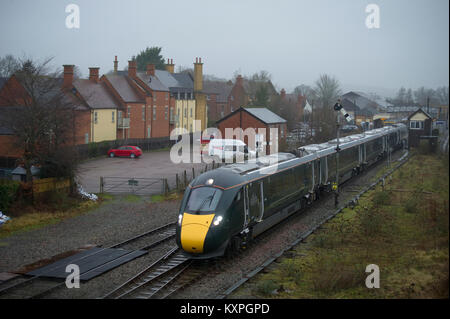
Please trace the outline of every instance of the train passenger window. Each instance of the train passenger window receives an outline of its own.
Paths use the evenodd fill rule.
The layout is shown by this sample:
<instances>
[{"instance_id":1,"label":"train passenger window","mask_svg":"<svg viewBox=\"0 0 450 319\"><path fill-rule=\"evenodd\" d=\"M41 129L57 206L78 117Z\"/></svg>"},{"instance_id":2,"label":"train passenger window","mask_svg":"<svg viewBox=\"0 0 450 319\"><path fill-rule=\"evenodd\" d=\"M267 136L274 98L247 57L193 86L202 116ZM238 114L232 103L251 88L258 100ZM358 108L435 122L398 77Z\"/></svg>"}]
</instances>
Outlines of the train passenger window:
<instances>
[{"instance_id":1,"label":"train passenger window","mask_svg":"<svg viewBox=\"0 0 450 319\"><path fill-rule=\"evenodd\" d=\"M201 187L192 190L190 195L186 206L186 210L192 212L207 212L209 213L216 209L218 203L222 195L222 190L217 188L209 187Z\"/></svg>"}]
</instances>

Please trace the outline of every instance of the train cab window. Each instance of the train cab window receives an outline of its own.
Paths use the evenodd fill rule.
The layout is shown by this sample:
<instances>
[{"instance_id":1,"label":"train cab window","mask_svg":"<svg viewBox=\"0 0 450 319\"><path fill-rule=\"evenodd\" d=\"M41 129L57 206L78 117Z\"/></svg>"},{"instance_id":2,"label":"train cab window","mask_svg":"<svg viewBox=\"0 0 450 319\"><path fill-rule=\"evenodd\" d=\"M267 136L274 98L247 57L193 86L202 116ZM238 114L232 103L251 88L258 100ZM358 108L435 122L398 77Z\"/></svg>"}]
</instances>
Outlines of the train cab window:
<instances>
[{"instance_id":1,"label":"train cab window","mask_svg":"<svg viewBox=\"0 0 450 319\"><path fill-rule=\"evenodd\" d=\"M222 195L222 190L217 188L209 187L201 187L192 190L190 195L186 206L186 210L191 212L210 213L215 210Z\"/></svg>"}]
</instances>

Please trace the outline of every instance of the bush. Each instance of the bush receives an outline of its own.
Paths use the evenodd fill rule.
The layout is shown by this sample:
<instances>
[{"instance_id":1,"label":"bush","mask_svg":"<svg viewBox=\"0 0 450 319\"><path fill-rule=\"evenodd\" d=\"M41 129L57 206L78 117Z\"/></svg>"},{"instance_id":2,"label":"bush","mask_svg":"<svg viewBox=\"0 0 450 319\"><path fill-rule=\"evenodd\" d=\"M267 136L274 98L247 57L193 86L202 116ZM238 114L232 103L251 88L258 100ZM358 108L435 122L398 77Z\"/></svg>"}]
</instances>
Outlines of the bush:
<instances>
[{"instance_id":1,"label":"bush","mask_svg":"<svg viewBox=\"0 0 450 319\"><path fill-rule=\"evenodd\" d=\"M257 292L263 295L266 296L273 294L279 287L273 280L264 280L260 282L259 282L257 286Z\"/></svg>"},{"instance_id":2,"label":"bush","mask_svg":"<svg viewBox=\"0 0 450 319\"><path fill-rule=\"evenodd\" d=\"M373 197L373 204L377 207L389 204L391 199L390 197L390 193L386 191L379 191L381 192L376 192Z\"/></svg>"},{"instance_id":3,"label":"bush","mask_svg":"<svg viewBox=\"0 0 450 319\"><path fill-rule=\"evenodd\" d=\"M12 204L16 197L20 184L19 182L6 180L2 180L0 183L0 211L4 212L8 210L11 204Z\"/></svg>"}]
</instances>

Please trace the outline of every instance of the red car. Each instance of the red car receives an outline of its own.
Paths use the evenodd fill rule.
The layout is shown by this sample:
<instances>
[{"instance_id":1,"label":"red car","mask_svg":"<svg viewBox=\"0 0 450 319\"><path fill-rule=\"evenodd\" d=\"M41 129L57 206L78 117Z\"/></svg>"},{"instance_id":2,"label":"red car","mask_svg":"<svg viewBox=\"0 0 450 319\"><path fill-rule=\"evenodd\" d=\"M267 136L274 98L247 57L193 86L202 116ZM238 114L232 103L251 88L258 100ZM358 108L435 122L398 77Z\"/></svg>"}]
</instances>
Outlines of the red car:
<instances>
[{"instance_id":1,"label":"red car","mask_svg":"<svg viewBox=\"0 0 450 319\"><path fill-rule=\"evenodd\" d=\"M116 149L112 149L108 151L108 156L112 158L112 157L119 156L135 158L140 156L144 153L142 151L139 147L135 146L122 146Z\"/></svg>"}]
</instances>

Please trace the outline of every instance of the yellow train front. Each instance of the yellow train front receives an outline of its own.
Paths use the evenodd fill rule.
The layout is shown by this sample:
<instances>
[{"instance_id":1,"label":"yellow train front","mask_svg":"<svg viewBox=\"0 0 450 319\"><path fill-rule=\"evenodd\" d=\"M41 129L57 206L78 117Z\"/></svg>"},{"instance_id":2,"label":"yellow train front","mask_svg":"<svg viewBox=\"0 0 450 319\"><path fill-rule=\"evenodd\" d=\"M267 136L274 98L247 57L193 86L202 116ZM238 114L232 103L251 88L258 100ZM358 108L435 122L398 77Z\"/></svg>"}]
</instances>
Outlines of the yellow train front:
<instances>
[{"instance_id":1,"label":"yellow train front","mask_svg":"<svg viewBox=\"0 0 450 319\"><path fill-rule=\"evenodd\" d=\"M222 256L227 248L233 233L242 231L243 217L242 209L237 209L233 202L240 189L237 185L245 180L236 174L228 174L225 170L217 169L210 172L205 173L196 178L186 189L180 208L176 230L176 241L178 246L187 254L191 257L201 259ZM234 209L235 214L231 214Z\"/></svg>"}]
</instances>

